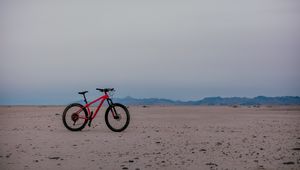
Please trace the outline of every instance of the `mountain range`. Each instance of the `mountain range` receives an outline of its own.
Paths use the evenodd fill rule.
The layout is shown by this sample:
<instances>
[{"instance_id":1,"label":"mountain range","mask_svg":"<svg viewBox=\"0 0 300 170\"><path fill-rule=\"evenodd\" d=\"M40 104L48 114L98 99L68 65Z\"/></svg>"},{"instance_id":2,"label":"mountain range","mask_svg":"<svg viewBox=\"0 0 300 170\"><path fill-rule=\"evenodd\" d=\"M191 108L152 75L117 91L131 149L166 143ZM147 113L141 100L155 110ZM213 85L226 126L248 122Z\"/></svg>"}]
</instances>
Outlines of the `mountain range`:
<instances>
[{"instance_id":1,"label":"mountain range","mask_svg":"<svg viewBox=\"0 0 300 170\"><path fill-rule=\"evenodd\" d=\"M194 101L185 101L175 100L156 98L149 98L139 99L128 96L129 97L121 98L113 98L114 102L117 102L122 103L126 105L300 105L300 97L298 96L290 96L274 97L258 96L253 98L241 97L207 97L203 99Z\"/></svg>"}]
</instances>

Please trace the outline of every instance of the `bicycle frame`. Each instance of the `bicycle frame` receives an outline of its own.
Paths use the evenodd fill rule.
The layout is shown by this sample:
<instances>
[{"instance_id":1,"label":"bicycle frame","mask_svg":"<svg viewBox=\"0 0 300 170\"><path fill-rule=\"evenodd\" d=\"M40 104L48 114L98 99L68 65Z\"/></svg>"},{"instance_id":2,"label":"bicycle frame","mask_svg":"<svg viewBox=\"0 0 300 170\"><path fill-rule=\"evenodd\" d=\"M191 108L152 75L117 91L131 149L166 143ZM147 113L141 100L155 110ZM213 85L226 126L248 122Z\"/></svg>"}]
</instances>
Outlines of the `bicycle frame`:
<instances>
[{"instance_id":1,"label":"bicycle frame","mask_svg":"<svg viewBox=\"0 0 300 170\"><path fill-rule=\"evenodd\" d=\"M105 100L110 100L110 102L108 102L109 106L111 103L110 103L111 101L109 97L109 95L105 92L106 93L102 96L96 99L89 103L85 104L83 108L82 108L75 113L79 114L85 107L88 113L88 118L80 116L79 117L79 118L84 119L87 121L87 120L91 120L94 119L102 106ZM93 104L97 102L99 101L100 101L100 102L98 106L93 115L92 114L92 113L89 107ZM113 114L114 116L114 113Z\"/></svg>"}]
</instances>

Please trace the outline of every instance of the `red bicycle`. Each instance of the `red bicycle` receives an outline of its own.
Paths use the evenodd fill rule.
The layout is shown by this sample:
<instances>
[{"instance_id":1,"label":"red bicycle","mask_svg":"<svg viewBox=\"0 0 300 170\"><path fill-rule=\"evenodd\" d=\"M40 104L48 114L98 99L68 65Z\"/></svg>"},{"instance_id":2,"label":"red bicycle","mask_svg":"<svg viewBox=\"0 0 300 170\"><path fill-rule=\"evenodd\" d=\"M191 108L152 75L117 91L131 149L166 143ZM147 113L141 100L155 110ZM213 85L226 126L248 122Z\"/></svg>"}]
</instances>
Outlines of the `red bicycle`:
<instances>
[{"instance_id":1,"label":"red bicycle","mask_svg":"<svg viewBox=\"0 0 300 170\"><path fill-rule=\"evenodd\" d=\"M88 103L85 95L88 91L79 92L79 94L83 95L85 104L84 106L79 103L73 103L67 106L64 111L62 117L63 123L68 130L75 131L79 131L83 129L87 123L90 128L92 121L96 116L104 102L106 100L108 104L108 107L105 113L105 122L109 129L115 132L120 132L124 130L128 127L130 119L129 111L128 111L127 107L119 103L113 103L108 93L115 90L112 88L107 88L101 89L97 88L100 92L104 92L104 95L93 101ZM91 111L90 106L99 101L100 101L98 106L95 111L96 112Z\"/></svg>"}]
</instances>

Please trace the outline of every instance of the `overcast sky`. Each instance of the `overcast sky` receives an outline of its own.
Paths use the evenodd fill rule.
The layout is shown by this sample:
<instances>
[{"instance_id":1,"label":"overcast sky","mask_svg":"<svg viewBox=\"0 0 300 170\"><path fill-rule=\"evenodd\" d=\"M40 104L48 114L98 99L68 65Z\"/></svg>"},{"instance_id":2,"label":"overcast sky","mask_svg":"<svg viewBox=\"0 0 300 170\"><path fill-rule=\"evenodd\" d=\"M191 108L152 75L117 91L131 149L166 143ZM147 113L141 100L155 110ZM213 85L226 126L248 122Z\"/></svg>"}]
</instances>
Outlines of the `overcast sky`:
<instances>
[{"instance_id":1,"label":"overcast sky","mask_svg":"<svg viewBox=\"0 0 300 170\"><path fill-rule=\"evenodd\" d=\"M45 1L8 1L0 0L0 104L44 104L67 103L81 98L76 92L83 90L89 90L88 98L97 97L96 87L113 87L117 88L116 97L130 96L140 98L154 97L187 100L194 100L209 96L242 96L251 97L259 95L273 96L300 95L300 0L236 0L216 1L212 0L178 1L171 0L149 1Z\"/></svg>"}]
</instances>

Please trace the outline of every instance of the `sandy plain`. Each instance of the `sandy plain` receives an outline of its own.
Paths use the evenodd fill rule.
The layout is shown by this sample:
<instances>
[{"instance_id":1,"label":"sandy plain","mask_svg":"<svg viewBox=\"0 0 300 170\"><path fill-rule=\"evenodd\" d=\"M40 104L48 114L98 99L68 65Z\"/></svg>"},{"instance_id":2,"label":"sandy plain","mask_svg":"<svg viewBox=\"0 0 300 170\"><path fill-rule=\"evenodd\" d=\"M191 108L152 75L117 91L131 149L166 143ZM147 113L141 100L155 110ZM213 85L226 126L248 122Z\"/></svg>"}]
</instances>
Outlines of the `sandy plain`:
<instances>
[{"instance_id":1,"label":"sandy plain","mask_svg":"<svg viewBox=\"0 0 300 170\"><path fill-rule=\"evenodd\" d=\"M300 106L245 107L211 106L170 106L128 107L131 114L131 121L129 126L124 132L118 133L110 131L106 126L104 119L104 110L100 111L92 125L79 132L70 132L62 124L61 115L65 107L41 106L32 107L28 106L1 106L0 111L0 169L6 170L25 169L111 169L121 170L128 169L138 170L147 169L250 169L300 169Z\"/></svg>"}]
</instances>

